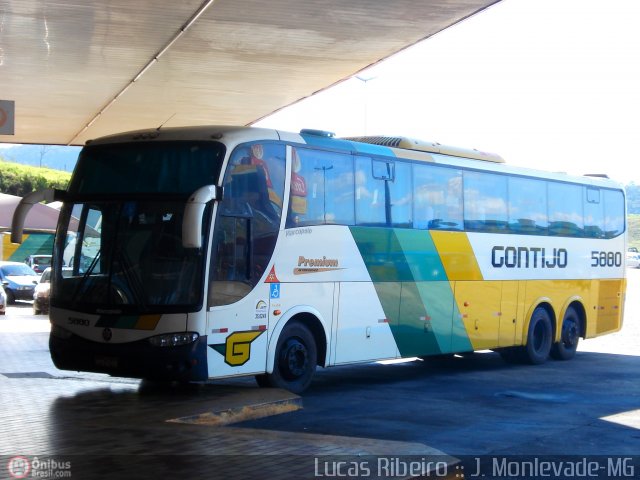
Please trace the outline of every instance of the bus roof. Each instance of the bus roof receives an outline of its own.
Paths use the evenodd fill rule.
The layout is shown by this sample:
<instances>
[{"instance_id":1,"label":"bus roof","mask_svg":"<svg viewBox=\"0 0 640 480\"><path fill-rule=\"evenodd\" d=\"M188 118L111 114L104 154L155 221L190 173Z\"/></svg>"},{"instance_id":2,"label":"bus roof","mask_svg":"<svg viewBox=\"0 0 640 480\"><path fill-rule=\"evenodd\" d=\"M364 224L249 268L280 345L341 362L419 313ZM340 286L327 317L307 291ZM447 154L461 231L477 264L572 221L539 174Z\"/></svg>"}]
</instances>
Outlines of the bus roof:
<instances>
[{"instance_id":1,"label":"bus roof","mask_svg":"<svg viewBox=\"0 0 640 480\"><path fill-rule=\"evenodd\" d=\"M619 183L603 177L570 175L563 172L554 172L510 165L499 155L476 150L443 145L438 143L397 136L366 136L338 138L332 132L305 129L297 133L274 129L240 126L202 126L158 128L119 133L99 138L87 142L87 146L127 142L148 141L223 141L231 149L241 143L260 140L281 141L305 144L319 148L356 153L401 158L457 167L491 171L508 174L542 178L610 188L623 188Z\"/></svg>"},{"instance_id":2,"label":"bus roof","mask_svg":"<svg viewBox=\"0 0 640 480\"><path fill-rule=\"evenodd\" d=\"M361 137L346 137L343 139L358 142L386 146L396 148L434 153L438 153L472 159L488 161L498 163L505 163L504 159L497 154L480 151L476 149L468 149L457 147L443 145L437 142L424 141L407 137L369 136L363 136Z\"/></svg>"}]
</instances>

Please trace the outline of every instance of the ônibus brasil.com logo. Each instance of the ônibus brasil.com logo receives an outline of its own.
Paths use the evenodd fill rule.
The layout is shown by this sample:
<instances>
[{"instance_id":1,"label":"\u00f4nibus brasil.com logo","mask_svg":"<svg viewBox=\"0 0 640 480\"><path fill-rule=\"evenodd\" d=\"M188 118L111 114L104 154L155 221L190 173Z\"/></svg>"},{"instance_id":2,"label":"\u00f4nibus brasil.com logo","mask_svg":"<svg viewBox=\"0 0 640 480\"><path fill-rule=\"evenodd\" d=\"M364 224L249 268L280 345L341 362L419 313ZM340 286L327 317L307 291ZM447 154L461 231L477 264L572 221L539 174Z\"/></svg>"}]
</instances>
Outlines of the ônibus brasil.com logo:
<instances>
[{"instance_id":1,"label":"\u00f4nibus brasil.com logo","mask_svg":"<svg viewBox=\"0 0 640 480\"><path fill-rule=\"evenodd\" d=\"M21 479L27 478L31 470L31 465L29 461L26 457L21 456L12 457L8 462L7 467L9 473L12 478Z\"/></svg>"},{"instance_id":2,"label":"\u00f4nibus brasil.com logo","mask_svg":"<svg viewBox=\"0 0 640 480\"><path fill-rule=\"evenodd\" d=\"M8 472L12 478L19 479L24 479L30 476L44 479L49 478L67 478L71 477L71 462L67 461L62 461L51 459L42 460L37 457L30 459L24 456L16 456L9 459L7 466Z\"/></svg>"}]
</instances>

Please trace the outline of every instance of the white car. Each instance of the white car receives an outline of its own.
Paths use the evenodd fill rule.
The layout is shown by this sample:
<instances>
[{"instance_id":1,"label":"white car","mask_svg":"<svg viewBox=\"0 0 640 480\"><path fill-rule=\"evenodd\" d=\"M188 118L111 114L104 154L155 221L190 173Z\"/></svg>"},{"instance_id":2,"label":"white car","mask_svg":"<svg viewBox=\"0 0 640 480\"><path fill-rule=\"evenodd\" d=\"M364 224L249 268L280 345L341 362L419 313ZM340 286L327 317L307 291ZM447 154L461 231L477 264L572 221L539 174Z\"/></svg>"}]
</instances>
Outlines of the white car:
<instances>
[{"instance_id":1,"label":"white car","mask_svg":"<svg viewBox=\"0 0 640 480\"><path fill-rule=\"evenodd\" d=\"M5 315L6 311L7 300L7 296L6 293L1 285L0 286L0 315Z\"/></svg>"},{"instance_id":2,"label":"white car","mask_svg":"<svg viewBox=\"0 0 640 480\"><path fill-rule=\"evenodd\" d=\"M640 268L640 253L638 252L631 251L627 251L626 258L626 266L630 268Z\"/></svg>"}]
</instances>

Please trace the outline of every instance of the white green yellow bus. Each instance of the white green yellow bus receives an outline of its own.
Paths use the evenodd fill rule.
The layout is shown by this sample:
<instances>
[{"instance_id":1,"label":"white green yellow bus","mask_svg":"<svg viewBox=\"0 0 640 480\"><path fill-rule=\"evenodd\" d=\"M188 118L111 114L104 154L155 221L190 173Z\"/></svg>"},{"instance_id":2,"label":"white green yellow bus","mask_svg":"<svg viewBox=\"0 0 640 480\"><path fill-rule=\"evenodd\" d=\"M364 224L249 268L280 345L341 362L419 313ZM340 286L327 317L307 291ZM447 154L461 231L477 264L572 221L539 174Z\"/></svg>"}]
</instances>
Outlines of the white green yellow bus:
<instances>
[{"instance_id":1,"label":"white green yellow bus","mask_svg":"<svg viewBox=\"0 0 640 480\"><path fill-rule=\"evenodd\" d=\"M244 127L200 127L128 132L91 141L82 150L68 189L54 195L64 201L55 241L51 301L50 355L58 368L157 380L198 381L253 374L261 386L278 386L298 393L308 387L317 368L381 360L495 350L507 359L539 364L551 357L567 360L574 356L579 340L617 331L622 325L625 285L625 193L619 185L605 178L571 176L507 166L499 156L409 139L385 137L336 138L328 132L304 130L299 133ZM49 194L25 198L23 210ZM21 213L17 213L14 234L19 239Z\"/></svg>"}]
</instances>

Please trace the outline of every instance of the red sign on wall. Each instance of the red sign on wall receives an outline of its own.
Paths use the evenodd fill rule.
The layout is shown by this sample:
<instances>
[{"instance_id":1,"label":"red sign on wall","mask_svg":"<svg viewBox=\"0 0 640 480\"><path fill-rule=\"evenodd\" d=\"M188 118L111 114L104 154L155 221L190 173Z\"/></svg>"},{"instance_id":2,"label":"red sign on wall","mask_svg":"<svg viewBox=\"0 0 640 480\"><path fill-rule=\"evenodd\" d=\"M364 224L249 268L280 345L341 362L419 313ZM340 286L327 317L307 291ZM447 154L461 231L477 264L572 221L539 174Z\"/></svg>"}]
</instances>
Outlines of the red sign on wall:
<instances>
[{"instance_id":1,"label":"red sign on wall","mask_svg":"<svg viewBox=\"0 0 640 480\"><path fill-rule=\"evenodd\" d=\"M0 135L15 135L15 102L7 100L0 100Z\"/></svg>"}]
</instances>

